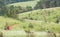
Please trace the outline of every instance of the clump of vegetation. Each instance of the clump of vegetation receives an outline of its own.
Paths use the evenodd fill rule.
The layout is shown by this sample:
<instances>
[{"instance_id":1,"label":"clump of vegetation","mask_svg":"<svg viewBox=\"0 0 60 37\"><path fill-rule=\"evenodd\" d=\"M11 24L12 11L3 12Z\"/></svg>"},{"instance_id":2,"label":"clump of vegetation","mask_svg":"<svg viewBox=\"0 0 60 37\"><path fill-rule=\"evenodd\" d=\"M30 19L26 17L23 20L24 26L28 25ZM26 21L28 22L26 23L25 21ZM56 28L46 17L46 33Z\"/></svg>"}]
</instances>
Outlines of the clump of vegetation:
<instances>
[{"instance_id":1,"label":"clump of vegetation","mask_svg":"<svg viewBox=\"0 0 60 37\"><path fill-rule=\"evenodd\" d=\"M33 32L31 32L32 30L39 31L46 31L47 27L48 28L53 32L60 32L60 24L59 26L60 22L60 8L59 7L57 8L50 8L49 7L53 7L53 5L52 5L50 0L45 1L41 0L41 2L39 1L36 8L35 6L36 9L38 6L39 9L39 10L37 10L31 11L34 9L30 6L24 7L18 6L18 7L11 5L13 6L6 6L4 1L3 3L3 1L5 0L1 0L0 3L1 3L0 7L0 11L1 15L2 15L6 16L7 18L3 18L5 17L2 18L0 17L1 18L0 21L1 22L0 25L1 23L0 28L4 28L5 23L6 21L11 22L19 22L18 26L14 28L18 28L17 29L18 30L19 29L20 31L20 28L23 28L27 34L28 34L27 37L34 37ZM46 6L45 5L46 3L47 5L47 3L51 5L49 6L50 5ZM44 6L42 6L42 4L43 2L44 4L43 3ZM46 9L47 6L48 8L50 9ZM41 8L45 8L44 9L40 9ZM11 17L12 18L9 18L7 17ZM55 2L56 1L52 2L55 3ZM17 30L15 29L13 29L15 30ZM0 36L2 37L2 35ZM50 3L48 3L48 2L49 2ZM39 4L40 4L40 5L39 6ZM54 7L55 7L55 6L54 5ZM28 13L28 11L29 11L29 12ZM12 19L13 18L15 19ZM10 25L10 24L9 23L9 25ZM23 27L23 26L24 26L25 27Z\"/></svg>"},{"instance_id":2,"label":"clump of vegetation","mask_svg":"<svg viewBox=\"0 0 60 37\"><path fill-rule=\"evenodd\" d=\"M3 34L0 30L0 37L3 37Z\"/></svg>"},{"instance_id":3,"label":"clump of vegetation","mask_svg":"<svg viewBox=\"0 0 60 37\"><path fill-rule=\"evenodd\" d=\"M59 3L60 0L41 0L39 1L38 1L35 7L35 9L44 9L44 7L49 8L55 7L59 7L60 5L59 6L60 2Z\"/></svg>"}]
</instances>

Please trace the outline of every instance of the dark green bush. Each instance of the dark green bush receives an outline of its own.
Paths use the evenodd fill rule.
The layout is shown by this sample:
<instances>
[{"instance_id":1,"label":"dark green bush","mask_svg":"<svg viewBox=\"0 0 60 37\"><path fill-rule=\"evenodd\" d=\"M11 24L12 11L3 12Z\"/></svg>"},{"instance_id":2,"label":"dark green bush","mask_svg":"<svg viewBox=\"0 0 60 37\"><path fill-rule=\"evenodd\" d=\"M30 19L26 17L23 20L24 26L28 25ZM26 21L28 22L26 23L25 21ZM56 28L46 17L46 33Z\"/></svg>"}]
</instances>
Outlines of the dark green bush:
<instances>
[{"instance_id":1,"label":"dark green bush","mask_svg":"<svg viewBox=\"0 0 60 37\"><path fill-rule=\"evenodd\" d=\"M3 34L0 30L0 37L3 37Z\"/></svg>"}]
</instances>

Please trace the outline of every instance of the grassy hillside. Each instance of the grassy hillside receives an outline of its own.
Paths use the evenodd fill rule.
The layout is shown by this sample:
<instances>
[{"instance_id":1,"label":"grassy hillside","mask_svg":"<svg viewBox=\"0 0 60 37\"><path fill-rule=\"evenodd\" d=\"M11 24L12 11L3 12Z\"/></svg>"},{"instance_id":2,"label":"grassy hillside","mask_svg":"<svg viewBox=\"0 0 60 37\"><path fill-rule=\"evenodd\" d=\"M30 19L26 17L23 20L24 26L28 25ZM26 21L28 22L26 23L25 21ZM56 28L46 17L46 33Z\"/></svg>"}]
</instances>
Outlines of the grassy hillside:
<instances>
[{"instance_id":1,"label":"grassy hillside","mask_svg":"<svg viewBox=\"0 0 60 37\"><path fill-rule=\"evenodd\" d=\"M51 36L53 34L55 36L55 34L54 33L60 33L60 7L54 7L54 8L38 9L38 10L32 10L33 11L23 12L23 13L20 13L20 11L22 12L22 11L25 10L25 9L22 10L22 9L20 10L20 7L17 7L15 8L12 6L11 5L14 5L14 6L22 6L22 7L31 6L34 7L37 4L37 1L39 1L39 0L35 0L35 1L28 1L28 2L18 2L18 3L13 3L13 4L10 4L6 6L11 6L11 7L8 7L6 8L4 7L4 9L3 8L1 8L2 11L0 11L5 13L6 12L6 14L4 14L4 16L3 16L2 15L0 16L0 29L3 32L3 35L4 37L26 37L22 35L14 35L14 36L11 36L12 34L9 31L17 31L18 33L17 34L19 34L20 32L18 32L18 31L22 30L22 34L25 31L27 34L29 34L29 37L31 33L31 36L33 36L34 32L30 32L30 31L35 31L39 33L39 32L52 32L52 34L47 36ZM8 25L11 29L10 30L5 30L6 27L8 28ZM42 36L39 35L39 37L48 37L45 35L44 36L42 35ZM7 35L7 34L11 34L11 35ZM28 7L26 8L27 11ZM6 11L5 9L7 9ZM15 34L15 32L13 32ZM4 35L5 33L6 35ZM3 7L1 6L1 7ZM10 9L10 8L12 8ZM11 16L9 17L9 16ZM25 30L23 31L23 30ZM28 37L28 35L27 36ZM36 37L38 37L36 36ZM7 32L8 31L8 32ZM1 32L0 32L1 33ZM9 33L8 33L9 32ZM56 35L57 35L57 34ZM58 34L59 35L59 34Z\"/></svg>"},{"instance_id":2,"label":"grassy hillside","mask_svg":"<svg viewBox=\"0 0 60 37\"><path fill-rule=\"evenodd\" d=\"M44 31L48 28L49 29L51 29L51 31L60 31L59 27L60 23L56 23L57 19L59 19L60 21L59 17L60 19L60 7L58 7L54 8L42 9L32 11L20 14L19 15L20 20L21 19L25 19L33 24L33 25L37 27L35 29L39 30L40 28L41 26L42 28L41 27L42 31ZM47 14L45 15L45 19L44 18L42 14L42 11L43 13L45 9ZM46 19L46 21L49 23L44 22L45 20ZM29 20L27 20L27 19L28 19ZM41 21L42 21L42 22L41 23ZM45 27L44 28L44 26L45 26Z\"/></svg>"},{"instance_id":3,"label":"grassy hillside","mask_svg":"<svg viewBox=\"0 0 60 37\"><path fill-rule=\"evenodd\" d=\"M37 1L29 1L25 2L21 2L10 4L8 6L12 5L17 6L22 6L23 7L30 6L34 7L37 3Z\"/></svg>"},{"instance_id":4,"label":"grassy hillside","mask_svg":"<svg viewBox=\"0 0 60 37\"><path fill-rule=\"evenodd\" d=\"M15 23L20 23L20 21L12 19L13 18L6 18L2 16L0 16L0 29L4 29L4 28L6 24L7 21L9 25L11 25Z\"/></svg>"},{"instance_id":5,"label":"grassy hillside","mask_svg":"<svg viewBox=\"0 0 60 37\"><path fill-rule=\"evenodd\" d=\"M24 22L16 20L9 18L0 17L0 21L1 25L0 23L0 29L4 29L5 24L6 26L6 21L7 21L9 25L14 25L12 24L17 23L15 27L12 28L12 30L19 30L23 29L23 25L24 26L26 30L31 29L27 26L32 25L34 25L32 26L35 27L30 30L41 31L46 31L47 28L50 29L50 30L55 32L56 30L56 32L59 31L60 31L59 27L60 29L59 25L60 27L60 25L52 22L50 23L45 23L44 21L40 21L28 20L22 21Z\"/></svg>"},{"instance_id":6,"label":"grassy hillside","mask_svg":"<svg viewBox=\"0 0 60 37\"><path fill-rule=\"evenodd\" d=\"M45 12L46 10L46 12L45 17L47 21L55 22L56 20L60 15L59 16L60 12L60 7L55 7L57 8L52 8L44 9L36 10L24 13L20 14L19 13L20 18L24 19L28 19L39 20L43 20L44 22L44 18L42 13ZM45 10L45 11L44 11L44 10Z\"/></svg>"},{"instance_id":7,"label":"grassy hillside","mask_svg":"<svg viewBox=\"0 0 60 37\"><path fill-rule=\"evenodd\" d=\"M17 23L15 28L14 26L12 29L13 30L14 30L26 29L26 30L30 29L29 26L30 25L34 26L33 27L32 30L41 31L46 31L47 28L50 29L50 30L55 32L56 30L56 32L59 31L60 31L59 27L60 29L59 25L60 27L60 23L58 24L59 23L54 23L56 19L55 16L58 15L59 15L60 9L60 7L56 7L58 8L53 8L47 9L45 9L50 11L50 16L46 15L46 19L49 23L44 22L44 19L42 15L40 14L44 11L41 9L32 11L24 13L18 14L19 15L19 19L21 20L18 20L10 18L6 18L2 16L0 16L0 22L1 26L0 24L0 29L4 29L4 27L6 24L7 21L9 25L14 25L12 24ZM32 17L33 20L31 20ZM26 28L23 28L24 27Z\"/></svg>"},{"instance_id":8,"label":"grassy hillside","mask_svg":"<svg viewBox=\"0 0 60 37\"><path fill-rule=\"evenodd\" d=\"M15 6L19 6L24 7L28 6L35 7L38 1L41 1L39 0L36 0L32 1L28 1L22 2L18 2L6 5L9 6L14 5Z\"/></svg>"}]
</instances>

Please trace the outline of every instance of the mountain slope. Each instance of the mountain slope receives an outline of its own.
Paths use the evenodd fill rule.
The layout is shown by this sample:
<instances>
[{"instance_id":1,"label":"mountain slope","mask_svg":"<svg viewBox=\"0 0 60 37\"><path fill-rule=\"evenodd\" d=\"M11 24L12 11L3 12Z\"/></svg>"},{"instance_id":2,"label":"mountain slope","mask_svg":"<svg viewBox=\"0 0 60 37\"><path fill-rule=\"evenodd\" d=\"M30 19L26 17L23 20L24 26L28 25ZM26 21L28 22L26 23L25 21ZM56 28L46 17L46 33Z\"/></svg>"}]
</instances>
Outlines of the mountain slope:
<instances>
[{"instance_id":1,"label":"mountain slope","mask_svg":"<svg viewBox=\"0 0 60 37\"><path fill-rule=\"evenodd\" d=\"M32 11L19 14L17 15L19 15L19 19L21 19L21 20L11 19L13 18L8 18L1 16L0 17L0 29L4 29L4 28L6 24L7 21L9 25L11 25L15 23L18 23L15 25L19 25L16 27L12 28L12 30L16 30L25 29L23 28L24 26L27 31L29 28L28 26L33 25L33 28L32 29L36 31L46 31L47 28L54 32L56 31L56 32L60 30L60 23L55 23L55 22L57 18L56 16L60 16L60 7L55 7L57 8L49 8L44 10L46 10L50 12L50 15L47 14L46 17L46 21L47 19L48 23L44 22L44 18L42 14L40 13L42 13L44 9L42 9ZM21 21L22 19L24 21Z\"/></svg>"},{"instance_id":2,"label":"mountain slope","mask_svg":"<svg viewBox=\"0 0 60 37\"><path fill-rule=\"evenodd\" d=\"M12 5L17 6L22 6L23 7L30 6L34 7L37 3L36 1L28 1L26 2L21 2L10 4L8 4L8 6Z\"/></svg>"},{"instance_id":3,"label":"mountain slope","mask_svg":"<svg viewBox=\"0 0 60 37\"><path fill-rule=\"evenodd\" d=\"M32 1L34 0L5 0L6 4L10 4L20 2Z\"/></svg>"},{"instance_id":4,"label":"mountain slope","mask_svg":"<svg viewBox=\"0 0 60 37\"><path fill-rule=\"evenodd\" d=\"M32 11L20 14L19 13L19 18L25 19L36 20L43 20L44 21L45 20L53 22L57 22L55 21L59 18L60 14L59 16L60 12L60 7L55 7L57 8L54 8L42 9ZM43 11L44 13L46 10L46 14L43 15ZM44 12L44 10L45 10L45 11ZM57 18L57 16L58 16L58 17ZM44 19L44 17L45 17L45 18Z\"/></svg>"}]
</instances>

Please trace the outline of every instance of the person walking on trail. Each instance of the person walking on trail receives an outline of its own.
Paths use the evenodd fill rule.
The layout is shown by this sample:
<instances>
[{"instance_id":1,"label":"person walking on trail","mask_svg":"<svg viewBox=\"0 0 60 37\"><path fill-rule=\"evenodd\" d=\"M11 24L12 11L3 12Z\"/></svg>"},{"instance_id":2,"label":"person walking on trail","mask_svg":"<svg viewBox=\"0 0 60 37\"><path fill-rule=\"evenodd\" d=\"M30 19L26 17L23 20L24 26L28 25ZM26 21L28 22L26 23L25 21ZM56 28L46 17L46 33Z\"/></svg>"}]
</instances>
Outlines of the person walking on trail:
<instances>
[{"instance_id":1,"label":"person walking on trail","mask_svg":"<svg viewBox=\"0 0 60 37\"><path fill-rule=\"evenodd\" d=\"M6 21L6 25L4 29L6 30L10 30L11 28Z\"/></svg>"},{"instance_id":2,"label":"person walking on trail","mask_svg":"<svg viewBox=\"0 0 60 37\"><path fill-rule=\"evenodd\" d=\"M7 25L9 24L7 22L6 25L4 29L7 30L11 30L15 25L16 27L16 23L11 25Z\"/></svg>"}]
</instances>

